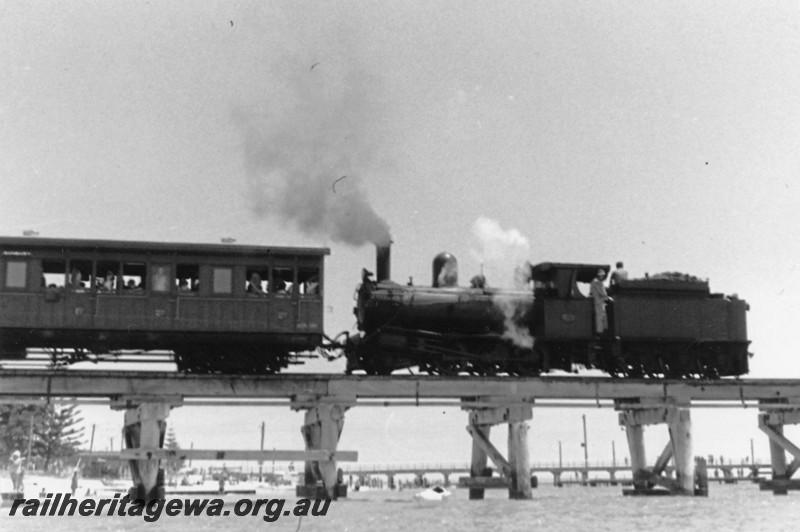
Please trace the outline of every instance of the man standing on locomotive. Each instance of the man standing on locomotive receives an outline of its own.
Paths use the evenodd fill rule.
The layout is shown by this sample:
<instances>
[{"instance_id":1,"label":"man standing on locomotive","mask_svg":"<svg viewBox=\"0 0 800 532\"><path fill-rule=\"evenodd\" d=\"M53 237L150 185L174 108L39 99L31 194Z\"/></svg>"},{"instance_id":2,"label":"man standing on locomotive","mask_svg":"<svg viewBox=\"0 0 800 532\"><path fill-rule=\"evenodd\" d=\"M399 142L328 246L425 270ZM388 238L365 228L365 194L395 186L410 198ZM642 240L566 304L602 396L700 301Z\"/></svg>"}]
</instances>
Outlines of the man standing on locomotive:
<instances>
[{"instance_id":1,"label":"man standing on locomotive","mask_svg":"<svg viewBox=\"0 0 800 532\"><path fill-rule=\"evenodd\" d=\"M593 299L594 303L595 323L595 332L601 335L608 327L608 319L606 311L606 302L613 302L612 298L608 296L604 283L606 273L603 269L599 269L595 277L592 281L590 287L590 295Z\"/></svg>"},{"instance_id":2,"label":"man standing on locomotive","mask_svg":"<svg viewBox=\"0 0 800 532\"><path fill-rule=\"evenodd\" d=\"M610 288L616 288L620 281L624 281L628 279L628 272L624 269L624 265L621 261L616 263L616 269L612 273L610 279Z\"/></svg>"}]
</instances>

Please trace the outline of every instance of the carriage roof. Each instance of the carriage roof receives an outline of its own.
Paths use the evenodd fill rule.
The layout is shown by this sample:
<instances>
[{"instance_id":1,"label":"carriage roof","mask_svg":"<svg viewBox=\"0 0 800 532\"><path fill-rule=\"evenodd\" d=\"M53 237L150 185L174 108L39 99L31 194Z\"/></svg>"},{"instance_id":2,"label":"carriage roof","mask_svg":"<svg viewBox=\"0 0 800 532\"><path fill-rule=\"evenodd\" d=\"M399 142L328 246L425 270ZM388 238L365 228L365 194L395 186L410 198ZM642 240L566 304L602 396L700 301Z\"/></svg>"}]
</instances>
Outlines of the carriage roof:
<instances>
[{"instance_id":1,"label":"carriage roof","mask_svg":"<svg viewBox=\"0 0 800 532\"><path fill-rule=\"evenodd\" d=\"M105 240L29 237L0 237L0 248L19 250L56 250L78 252L113 252L140 253L152 252L200 255L231 256L297 255L310 256L322 256L330 254L329 248L269 246L242 245L233 243L229 244L188 243Z\"/></svg>"}]
</instances>

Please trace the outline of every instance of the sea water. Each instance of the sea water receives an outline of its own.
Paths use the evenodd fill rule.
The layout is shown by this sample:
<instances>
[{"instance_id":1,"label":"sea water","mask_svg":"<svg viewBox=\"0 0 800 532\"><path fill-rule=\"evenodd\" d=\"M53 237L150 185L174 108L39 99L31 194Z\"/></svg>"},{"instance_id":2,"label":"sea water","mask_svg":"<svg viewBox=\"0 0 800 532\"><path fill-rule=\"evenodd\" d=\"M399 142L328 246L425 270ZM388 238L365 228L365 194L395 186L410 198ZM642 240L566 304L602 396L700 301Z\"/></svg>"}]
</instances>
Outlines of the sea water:
<instances>
[{"instance_id":1,"label":"sea water","mask_svg":"<svg viewBox=\"0 0 800 532\"><path fill-rule=\"evenodd\" d=\"M4 531L143 531L168 530L180 532L211 530L216 532L246 530L303 531L459 531L615 531L768 531L797 530L800 525L800 491L779 497L760 490L756 484L742 483L735 485L711 485L709 497L624 497L619 487L563 487L542 486L534 490L532 501L508 500L506 491L488 489L484 501L469 501L467 490L455 489L449 500L439 506L419 507L412 497L419 490L351 492L346 499L332 502L326 516L282 516L274 522L264 522L263 515L242 517L232 515L225 517L169 517L163 514L156 522L145 522L142 517L35 517L9 516L9 507L0 509L0 529ZM297 498L285 493L258 494L258 497L286 498L285 510L294 508ZM225 496L226 509L232 509L239 497Z\"/></svg>"}]
</instances>

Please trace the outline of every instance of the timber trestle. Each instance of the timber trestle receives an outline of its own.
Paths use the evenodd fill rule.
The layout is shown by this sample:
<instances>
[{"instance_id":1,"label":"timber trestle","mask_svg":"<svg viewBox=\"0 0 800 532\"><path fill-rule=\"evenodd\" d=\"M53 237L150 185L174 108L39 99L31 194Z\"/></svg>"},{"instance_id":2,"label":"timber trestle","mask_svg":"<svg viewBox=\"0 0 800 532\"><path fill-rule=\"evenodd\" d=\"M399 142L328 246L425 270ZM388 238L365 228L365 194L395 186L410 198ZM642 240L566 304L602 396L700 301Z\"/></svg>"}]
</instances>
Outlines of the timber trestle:
<instances>
[{"instance_id":1,"label":"timber trestle","mask_svg":"<svg viewBox=\"0 0 800 532\"><path fill-rule=\"evenodd\" d=\"M330 374L236 375L179 374L172 372L143 372L64 370L0 370L0 402L30 403L68 400L83 403L102 403L124 412L123 434L126 448L114 455L129 462L134 484L131 496L144 499L161 498L164 494L161 460L305 460L305 468L298 496L336 498L347 494L337 462L357 460L357 452L337 449L347 410L359 406L387 407L456 406L468 412L467 430L472 438L472 458L469 482L470 498L482 498L485 487L507 486L511 498L532 498L527 423L533 419L533 409L546 407L615 408L628 438L634 488L625 492L634 495L706 495L707 487L704 461L693 458L691 407L758 408L758 425L770 441L772 479L761 481L761 488L781 495L800 487L800 481L792 478L800 467L800 448L783 435L784 425L800 423L800 379L637 380L600 377L563 377L517 378L502 377L366 376ZM168 416L173 408L210 405L247 406L286 406L305 413L301 433L306 447L302 450L246 451L194 450L169 450L163 448ZM668 426L669 440L652 466L647 463L643 435L645 426L660 424ZM508 424L508 452L506 458L490 440L491 427ZM493 478L487 462L491 461L501 476Z\"/></svg>"},{"instance_id":2,"label":"timber trestle","mask_svg":"<svg viewBox=\"0 0 800 532\"><path fill-rule=\"evenodd\" d=\"M800 402L796 398L792 400L784 399L763 401L760 405L761 410L758 417L758 427L766 434L769 439L772 470L772 480L761 480L760 484L761 490L770 490L776 495L786 495L789 490L800 490L800 479L793 479L792 477L800 467L800 448L784 435L784 424L800 424ZM794 458L787 464L787 452Z\"/></svg>"},{"instance_id":3,"label":"timber trestle","mask_svg":"<svg viewBox=\"0 0 800 532\"><path fill-rule=\"evenodd\" d=\"M528 428L527 421L532 418L532 407L527 405L508 407L497 406L500 403L487 401L485 406L478 406L480 400L462 408L470 412L467 430L472 438L472 458L469 482L469 499L483 499L485 487L492 487L491 469L487 468L487 458L493 462L502 475L500 482L508 486L509 497L513 499L532 499L529 453L527 437ZM491 426L508 423L508 459L506 460L490 441L489 437Z\"/></svg>"},{"instance_id":4,"label":"timber trestle","mask_svg":"<svg viewBox=\"0 0 800 532\"><path fill-rule=\"evenodd\" d=\"M708 479L704 459L698 458L698 467L695 469L695 459L692 453L692 429L689 405L680 403L670 398L645 400L620 400L616 402L616 409L621 411L619 417L620 423L625 429L628 442L633 479L633 489L622 491L626 495L708 495ZM644 442L644 426L664 423L668 426L669 440L651 469L647 465ZM665 473L670 460L674 462L675 478L668 477Z\"/></svg>"}]
</instances>

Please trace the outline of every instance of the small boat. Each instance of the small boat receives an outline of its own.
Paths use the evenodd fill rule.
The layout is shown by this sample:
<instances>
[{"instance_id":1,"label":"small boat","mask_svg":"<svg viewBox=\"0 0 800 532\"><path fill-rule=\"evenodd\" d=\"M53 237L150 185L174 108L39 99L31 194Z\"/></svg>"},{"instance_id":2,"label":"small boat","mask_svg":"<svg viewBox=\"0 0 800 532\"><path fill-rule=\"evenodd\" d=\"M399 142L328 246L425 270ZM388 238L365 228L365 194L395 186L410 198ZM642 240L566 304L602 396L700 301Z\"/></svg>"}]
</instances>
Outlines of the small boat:
<instances>
[{"instance_id":1,"label":"small boat","mask_svg":"<svg viewBox=\"0 0 800 532\"><path fill-rule=\"evenodd\" d=\"M418 493L414 494L413 498L415 499L420 506L434 506L446 502L448 498L452 495L451 492L440 486L435 486L433 487Z\"/></svg>"}]
</instances>

